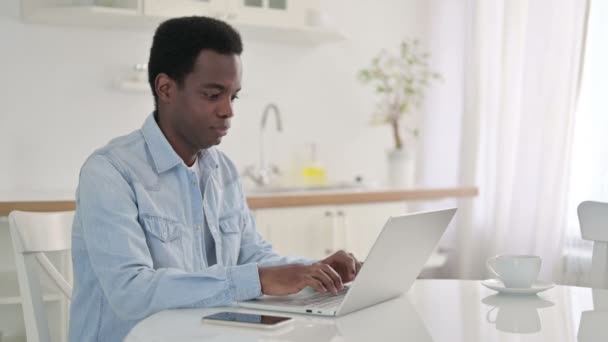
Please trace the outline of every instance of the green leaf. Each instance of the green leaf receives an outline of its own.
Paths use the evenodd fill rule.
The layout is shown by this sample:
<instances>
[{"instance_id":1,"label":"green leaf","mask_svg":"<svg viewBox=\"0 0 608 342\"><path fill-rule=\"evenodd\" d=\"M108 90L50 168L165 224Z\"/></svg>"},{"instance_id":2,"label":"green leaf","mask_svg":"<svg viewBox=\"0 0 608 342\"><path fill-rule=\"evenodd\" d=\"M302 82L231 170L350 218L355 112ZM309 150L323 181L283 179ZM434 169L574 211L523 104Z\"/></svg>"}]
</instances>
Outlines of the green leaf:
<instances>
[{"instance_id":1,"label":"green leaf","mask_svg":"<svg viewBox=\"0 0 608 342\"><path fill-rule=\"evenodd\" d=\"M368 68L361 69L358 73L358 78L362 83L369 84L377 95L379 100L376 105L372 122L377 123L388 123L392 120L397 120L410 113L414 113L411 109L419 105L424 95L424 91L434 79L441 79L441 75L433 70L428 63L431 54L423 49L418 39L405 39L399 42L397 51L382 49L372 59ZM408 129L409 134L417 136L420 132Z\"/></svg>"},{"instance_id":2,"label":"green leaf","mask_svg":"<svg viewBox=\"0 0 608 342\"><path fill-rule=\"evenodd\" d=\"M358 74L359 80L365 83L369 81L370 81L371 77L370 72L367 70L361 70Z\"/></svg>"}]
</instances>

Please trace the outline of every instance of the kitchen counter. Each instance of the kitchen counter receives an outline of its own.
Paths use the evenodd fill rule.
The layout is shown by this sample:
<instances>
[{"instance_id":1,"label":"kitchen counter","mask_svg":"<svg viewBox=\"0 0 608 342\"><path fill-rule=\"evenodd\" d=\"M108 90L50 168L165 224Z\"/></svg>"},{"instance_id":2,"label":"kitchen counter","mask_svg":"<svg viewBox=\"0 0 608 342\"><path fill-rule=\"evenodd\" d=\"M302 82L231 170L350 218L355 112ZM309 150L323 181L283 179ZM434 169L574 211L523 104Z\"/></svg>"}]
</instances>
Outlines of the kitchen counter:
<instances>
[{"instance_id":1,"label":"kitchen counter","mask_svg":"<svg viewBox=\"0 0 608 342\"><path fill-rule=\"evenodd\" d=\"M405 189L401 190L373 189L363 189L339 191L301 191L293 192L251 193L247 194L247 201L250 208L257 209L335 205L408 201L435 200L447 198L459 198L474 197L478 195L478 189L473 186L468 187L434 188ZM66 211L75 209L73 194L65 193L49 193L32 195L20 194L0 194L0 216L7 216L10 211L15 210L44 212L49 211Z\"/></svg>"},{"instance_id":2,"label":"kitchen counter","mask_svg":"<svg viewBox=\"0 0 608 342\"><path fill-rule=\"evenodd\" d=\"M251 209L275 208L333 205L338 205L372 203L408 201L435 200L447 198L466 197L474 197L478 195L478 189L475 187L456 187L454 188L428 188L396 190L378 189L370 189L339 191L310 191L254 194L248 195L247 200Z\"/></svg>"}]
</instances>

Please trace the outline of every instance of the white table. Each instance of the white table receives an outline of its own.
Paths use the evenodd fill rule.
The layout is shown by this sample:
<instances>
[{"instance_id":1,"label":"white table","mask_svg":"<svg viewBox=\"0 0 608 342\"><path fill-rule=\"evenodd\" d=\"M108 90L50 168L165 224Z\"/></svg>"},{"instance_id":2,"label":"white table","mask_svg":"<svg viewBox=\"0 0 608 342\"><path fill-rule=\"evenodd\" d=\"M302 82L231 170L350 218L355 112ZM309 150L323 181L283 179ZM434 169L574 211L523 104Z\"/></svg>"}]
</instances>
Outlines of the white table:
<instances>
[{"instance_id":1,"label":"white table","mask_svg":"<svg viewBox=\"0 0 608 342\"><path fill-rule=\"evenodd\" d=\"M296 319L293 324L275 331L221 326L201 322L201 317L219 311L254 312L249 310L232 307L228 308L169 310L152 315L135 326L125 341L172 341L320 341L448 341L452 342L499 341L581 341L608 341L608 290L559 286L534 296L498 295L493 291L483 287L479 281L461 280L417 280L406 296L337 318L314 317L288 314Z\"/></svg>"}]
</instances>

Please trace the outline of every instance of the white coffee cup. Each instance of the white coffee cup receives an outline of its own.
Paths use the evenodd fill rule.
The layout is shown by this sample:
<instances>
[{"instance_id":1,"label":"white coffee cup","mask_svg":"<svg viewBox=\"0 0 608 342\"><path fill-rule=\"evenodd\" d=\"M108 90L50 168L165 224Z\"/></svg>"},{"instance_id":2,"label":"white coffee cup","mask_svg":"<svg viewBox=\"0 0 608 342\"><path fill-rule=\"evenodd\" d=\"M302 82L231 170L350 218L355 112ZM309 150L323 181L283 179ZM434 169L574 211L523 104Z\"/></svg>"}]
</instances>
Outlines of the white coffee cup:
<instances>
[{"instance_id":1,"label":"white coffee cup","mask_svg":"<svg viewBox=\"0 0 608 342\"><path fill-rule=\"evenodd\" d=\"M529 255L501 255L491 258L487 262L487 267L504 283L505 287L512 288L530 288L537 279L541 265L541 259L539 256Z\"/></svg>"}]
</instances>

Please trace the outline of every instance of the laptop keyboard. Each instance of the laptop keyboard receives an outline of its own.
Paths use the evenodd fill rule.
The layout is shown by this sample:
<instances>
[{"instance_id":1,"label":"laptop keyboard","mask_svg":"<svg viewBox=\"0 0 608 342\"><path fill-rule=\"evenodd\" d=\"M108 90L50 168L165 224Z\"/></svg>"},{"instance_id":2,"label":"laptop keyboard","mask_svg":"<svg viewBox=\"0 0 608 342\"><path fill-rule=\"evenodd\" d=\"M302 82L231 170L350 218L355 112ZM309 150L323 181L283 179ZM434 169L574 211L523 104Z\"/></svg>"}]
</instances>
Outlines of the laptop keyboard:
<instances>
[{"instance_id":1,"label":"laptop keyboard","mask_svg":"<svg viewBox=\"0 0 608 342\"><path fill-rule=\"evenodd\" d=\"M288 305L292 305L324 308L331 307L341 302L348 291L348 287L345 287L341 290L335 295L330 292L322 293L314 293L308 296L299 298L290 299L286 299L277 304Z\"/></svg>"}]
</instances>

